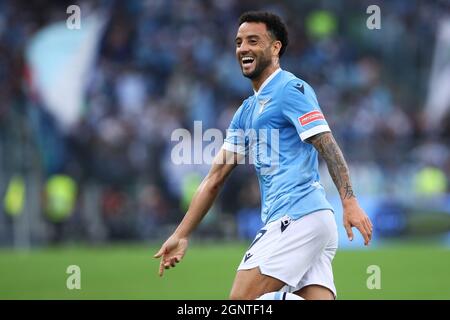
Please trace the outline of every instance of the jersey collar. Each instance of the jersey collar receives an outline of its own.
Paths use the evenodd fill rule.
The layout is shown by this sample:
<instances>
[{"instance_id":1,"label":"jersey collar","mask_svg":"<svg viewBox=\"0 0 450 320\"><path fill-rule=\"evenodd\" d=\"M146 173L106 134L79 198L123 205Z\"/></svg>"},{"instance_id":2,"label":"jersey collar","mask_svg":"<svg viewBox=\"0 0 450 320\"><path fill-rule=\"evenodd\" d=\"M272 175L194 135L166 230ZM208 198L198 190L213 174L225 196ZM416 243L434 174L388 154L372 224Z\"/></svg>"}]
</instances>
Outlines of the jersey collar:
<instances>
[{"instance_id":1,"label":"jersey collar","mask_svg":"<svg viewBox=\"0 0 450 320\"><path fill-rule=\"evenodd\" d=\"M280 68L278 68L266 79L260 87L258 91L255 91L254 89L255 96L258 96L269 82L280 72L283 70Z\"/></svg>"}]
</instances>

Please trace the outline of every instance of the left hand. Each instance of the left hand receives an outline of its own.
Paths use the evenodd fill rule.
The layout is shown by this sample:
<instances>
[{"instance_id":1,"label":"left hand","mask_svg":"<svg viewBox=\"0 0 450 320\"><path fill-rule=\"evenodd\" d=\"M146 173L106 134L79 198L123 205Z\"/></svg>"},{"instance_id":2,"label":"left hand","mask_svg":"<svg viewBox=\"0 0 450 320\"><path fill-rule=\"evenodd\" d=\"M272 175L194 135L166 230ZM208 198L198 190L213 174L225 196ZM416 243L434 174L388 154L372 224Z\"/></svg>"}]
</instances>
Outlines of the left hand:
<instances>
[{"instance_id":1,"label":"left hand","mask_svg":"<svg viewBox=\"0 0 450 320\"><path fill-rule=\"evenodd\" d=\"M366 246L370 243L372 236L373 227L372 223L367 215L364 211L359 205L357 201L352 202L352 203L344 205L343 222L348 237L351 242L353 240L353 236L352 227L356 227L364 238L364 243Z\"/></svg>"}]
</instances>

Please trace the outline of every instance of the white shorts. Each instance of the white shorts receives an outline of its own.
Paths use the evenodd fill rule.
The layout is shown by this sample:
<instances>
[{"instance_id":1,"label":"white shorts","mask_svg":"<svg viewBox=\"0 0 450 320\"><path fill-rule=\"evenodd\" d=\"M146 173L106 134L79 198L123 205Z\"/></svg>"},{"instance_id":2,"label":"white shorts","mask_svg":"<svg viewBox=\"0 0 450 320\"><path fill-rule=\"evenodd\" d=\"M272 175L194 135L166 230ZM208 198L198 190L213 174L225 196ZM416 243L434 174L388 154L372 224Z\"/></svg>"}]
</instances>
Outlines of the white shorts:
<instances>
[{"instance_id":1,"label":"white shorts","mask_svg":"<svg viewBox=\"0 0 450 320\"><path fill-rule=\"evenodd\" d=\"M323 286L331 290L336 298L336 291L333 278L332 263L338 244L337 228L334 216L331 210L322 210L307 215L295 220L285 216L264 226L258 233L243 258L237 270L246 270L259 267L262 274L276 278L287 284L280 291L287 292L295 292L308 285L314 284Z\"/></svg>"}]
</instances>

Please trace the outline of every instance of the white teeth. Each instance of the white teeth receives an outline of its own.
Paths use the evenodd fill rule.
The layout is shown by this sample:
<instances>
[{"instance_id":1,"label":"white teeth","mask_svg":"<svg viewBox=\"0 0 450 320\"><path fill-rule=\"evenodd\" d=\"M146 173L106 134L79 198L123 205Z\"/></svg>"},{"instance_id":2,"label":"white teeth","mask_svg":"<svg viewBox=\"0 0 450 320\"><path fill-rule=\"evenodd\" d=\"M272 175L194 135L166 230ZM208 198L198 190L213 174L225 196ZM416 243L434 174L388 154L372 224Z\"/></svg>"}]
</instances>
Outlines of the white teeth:
<instances>
[{"instance_id":1,"label":"white teeth","mask_svg":"<svg viewBox=\"0 0 450 320\"><path fill-rule=\"evenodd\" d=\"M254 58L252 57L243 57L242 60L243 63L250 63L254 61Z\"/></svg>"}]
</instances>

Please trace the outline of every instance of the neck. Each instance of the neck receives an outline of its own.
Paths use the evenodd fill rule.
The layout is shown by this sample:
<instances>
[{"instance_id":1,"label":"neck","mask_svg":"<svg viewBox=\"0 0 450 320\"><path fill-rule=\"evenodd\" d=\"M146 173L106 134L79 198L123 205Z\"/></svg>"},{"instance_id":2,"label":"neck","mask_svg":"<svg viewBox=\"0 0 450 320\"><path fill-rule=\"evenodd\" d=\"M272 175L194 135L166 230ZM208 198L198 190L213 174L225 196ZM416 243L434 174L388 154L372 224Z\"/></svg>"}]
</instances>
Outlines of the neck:
<instances>
[{"instance_id":1,"label":"neck","mask_svg":"<svg viewBox=\"0 0 450 320\"><path fill-rule=\"evenodd\" d=\"M252 79L252 83L253 89L257 92L266 79L274 72L279 68L280 68L280 66L277 62L277 64L272 64L265 69L258 78Z\"/></svg>"}]
</instances>

